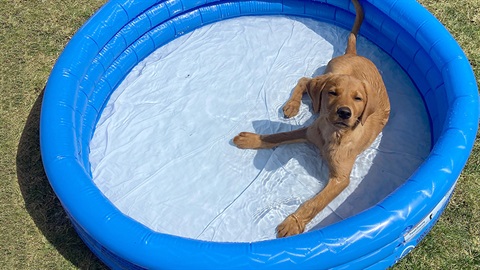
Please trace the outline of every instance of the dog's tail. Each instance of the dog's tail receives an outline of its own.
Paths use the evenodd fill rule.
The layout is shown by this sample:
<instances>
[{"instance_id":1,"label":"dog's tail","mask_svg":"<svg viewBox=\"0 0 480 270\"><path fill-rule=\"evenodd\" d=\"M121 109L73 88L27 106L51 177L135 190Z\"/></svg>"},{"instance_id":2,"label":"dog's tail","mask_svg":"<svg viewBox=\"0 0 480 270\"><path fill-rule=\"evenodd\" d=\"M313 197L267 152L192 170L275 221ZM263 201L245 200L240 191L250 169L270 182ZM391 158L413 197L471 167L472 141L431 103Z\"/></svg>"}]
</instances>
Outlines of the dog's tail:
<instances>
[{"instance_id":1,"label":"dog's tail","mask_svg":"<svg viewBox=\"0 0 480 270\"><path fill-rule=\"evenodd\" d=\"M358 0L352 0L353 3L355 8L356 15L353 27L349 36L347 45L346 54L356 54L356 39L362 23L364 18L364 14L363 9Z\"/></svg>"}]
</instances>

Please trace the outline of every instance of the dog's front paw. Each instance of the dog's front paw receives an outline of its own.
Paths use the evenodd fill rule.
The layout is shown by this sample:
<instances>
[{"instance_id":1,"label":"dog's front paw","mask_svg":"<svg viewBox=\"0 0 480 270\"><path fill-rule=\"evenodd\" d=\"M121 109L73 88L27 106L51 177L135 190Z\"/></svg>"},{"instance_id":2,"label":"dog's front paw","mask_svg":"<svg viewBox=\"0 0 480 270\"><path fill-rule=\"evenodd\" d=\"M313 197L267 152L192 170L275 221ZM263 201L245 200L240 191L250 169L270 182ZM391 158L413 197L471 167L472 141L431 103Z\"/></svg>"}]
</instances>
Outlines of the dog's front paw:
<instances>
[{"instance_id":1,"label":"dog's front paw","mask_svg":"<svg viewBox=\"0 0 480 270\"><path fill-rule=\"evenodd\" d=\"M289 100L285 105L283 108L284 115L286 118L290 118L293 117L298 114L300 106L300 101L293 100Z\"/></svg>"},{"instance_id":2,"label":"dog's front paw","mask_svg":"<svg viewBox=\"0 0 480 270\"><path fill-rule=\"evenodd\" d=\"M278 225L276 229L277 231L277 238L280 238L294 235L299 234L303 232L305 228L305 224L301 223L299 219L293 214L287 217L282 223Z\"/></svg>"},{"instance_id":3,"label":"dog's front paw","mask_svg":"<svg viewBox=\"0 0 480 270\"><path fill-rule=\"evenodd\" d=\"M239 148L244 149L257 149L261 148L262 144L261 140L260 135L254 133L246 132L242 132L233 139L233 143Z\"/></svg>"}]
</instances>

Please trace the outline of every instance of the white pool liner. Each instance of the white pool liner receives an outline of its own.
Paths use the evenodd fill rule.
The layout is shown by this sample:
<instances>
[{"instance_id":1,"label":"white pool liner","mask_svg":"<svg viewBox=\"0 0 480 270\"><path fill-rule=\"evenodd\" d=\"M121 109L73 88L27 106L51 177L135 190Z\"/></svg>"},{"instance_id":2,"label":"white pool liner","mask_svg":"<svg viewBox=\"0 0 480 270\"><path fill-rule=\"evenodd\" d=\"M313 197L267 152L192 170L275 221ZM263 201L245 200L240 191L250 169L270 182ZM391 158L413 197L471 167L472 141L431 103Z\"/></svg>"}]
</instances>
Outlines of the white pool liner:
<instances>
[{"instance_id":1,"label":"white pool liner","mask_svg":"<svg viewBox=\"0 0 480 270\"><path fill-rule=\"evenodd\" d=\"M309 98L305 95L299 116L285 120L281 109L299 78L321 74L330 59L344 53L348 31L332 25L304 18L275 16L261 17L244 17L223 21L203 27L177 39L154 52L132 70L111 97L103 112L90 145L90 161L95 184L120 211L155 231L202 240L232 242L249 242L275 238L275 227L303 202L321 190L328 179L328 170L314 146L306 144L285 145L271 150L239 150L232 143L232 138L242 130L265 134L292 130L311 124L314 119ZM387 54L360 36L357 47L359 54L368 57L377 65L386 83L392 106L390 122L371 147L358 157L352 173L350 186L307 226L308 231L349 217L374 205L401 185L428 155L430 148L430 127L423 101L407 75Z\"/></svg>"}]
</instances>

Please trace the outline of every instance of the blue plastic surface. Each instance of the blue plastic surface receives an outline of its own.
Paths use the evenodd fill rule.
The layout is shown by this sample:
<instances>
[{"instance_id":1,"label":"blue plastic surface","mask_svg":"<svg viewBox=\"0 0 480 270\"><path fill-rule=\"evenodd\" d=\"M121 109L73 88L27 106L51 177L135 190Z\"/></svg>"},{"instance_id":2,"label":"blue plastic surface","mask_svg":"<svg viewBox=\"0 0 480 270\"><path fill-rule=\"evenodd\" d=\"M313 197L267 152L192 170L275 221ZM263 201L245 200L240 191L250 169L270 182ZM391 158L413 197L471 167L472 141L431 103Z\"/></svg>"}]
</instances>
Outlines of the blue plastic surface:
<instances>
[{"instance_id":1,"label":"blue plastic surface","mask_svg":"<svg viewBox=\"0 0 480 270\"><path fill-rule=\"evenodd\" d=\"M270 268L278 269L385 268L392 265L414 248L435 223L446 205L473 146L478 127L479 109L478 91L473 72L464 54L453 38L437 20L414 0L361 0L365 13L365 20L360 33L390 54L412 78L426 104L431 122L433 147L428 158L401 187L377 205L357 215L325 228L288 238L251 243L214 243L183 238L155 232L124 215L96 188L91 177L88 146L97 121L109 96L133 67L157 48L181 35L207 24L238 16L279 14L309 17L350 29L354 19L353 6L348 0L328 0L308 1L294 0L234 1L182 0L155 1L135 0L112 0L91 17L70 41L52 70L46 89L41 114L41 149L45 170L52 186L81 237L94 253L113 269L167 269L172 268L195 269L236 268L245 269Z\"/></svg>"}]
</instances>

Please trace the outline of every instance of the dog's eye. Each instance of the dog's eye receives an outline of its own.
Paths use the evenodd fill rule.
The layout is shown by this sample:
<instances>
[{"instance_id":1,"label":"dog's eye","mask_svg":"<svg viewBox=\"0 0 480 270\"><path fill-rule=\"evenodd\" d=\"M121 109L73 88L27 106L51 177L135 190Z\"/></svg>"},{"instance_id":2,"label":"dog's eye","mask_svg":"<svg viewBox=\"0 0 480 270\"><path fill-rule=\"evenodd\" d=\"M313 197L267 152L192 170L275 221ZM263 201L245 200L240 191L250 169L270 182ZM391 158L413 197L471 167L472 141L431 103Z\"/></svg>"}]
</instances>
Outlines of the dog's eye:
<instances>
[{"instance_id":1,"label":"dog's eye","mask_svg":"<svg viewBox=\"0 0 480 270\"><path fill-rule=\"evenodd\" d=\"M357 96L357 97L354 98L356 102L357 101L362 101L363 99L362 98Z\"/></svg>"},{"instance_id":2,"label":"dog's eye","mask_svg":"<svg viewBox=\"0 0 480 270\"><path fill-rule=\"evenodd\" d=\"M334 91L329 91L328 94L332 96L338 96L338 94Z\"/></svg>"}]
</instances>

